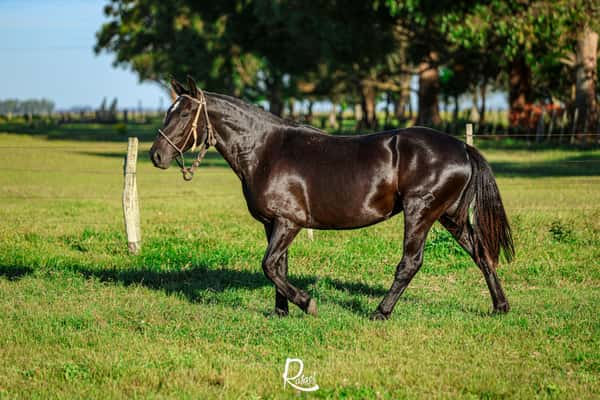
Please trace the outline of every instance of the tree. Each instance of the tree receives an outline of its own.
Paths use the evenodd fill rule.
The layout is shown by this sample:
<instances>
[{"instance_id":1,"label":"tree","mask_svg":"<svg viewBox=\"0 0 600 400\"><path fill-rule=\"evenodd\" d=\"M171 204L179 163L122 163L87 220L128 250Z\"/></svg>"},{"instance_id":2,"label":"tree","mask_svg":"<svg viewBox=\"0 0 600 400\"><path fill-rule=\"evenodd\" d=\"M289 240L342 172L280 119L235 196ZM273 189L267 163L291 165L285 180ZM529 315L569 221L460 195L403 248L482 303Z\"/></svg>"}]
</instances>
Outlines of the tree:
<instances>
[{"instance_id":1,"label":"tree","mask_svg":"<svg viewBox=\"0 0 600 400\"><path fill-rule=\"evenodd\" d=\"M473 2L446 0L387 0L390 13L398 19L399 24L403 27L404 39L409 44L406 49L408 57L412 64L417 66L416 70L419 79L417 123L424 125L438 125L441 121L439 110L439 98L442 87L440 81L440 67L450 64L456 52L448 39L447 34L443 29L446 16L450 13L464 13L464 9Z\"/></svg>"},{"instance_id":2,"label":"tree","mask_svg":"<svg viewBox=\"0 0 600 400\"><path fill-rule=\"evenodd\" d=\"M6 100L0 101L0 115L17 114L41 114L45 113L49 114L53 111L55 106L52 101L45 99L30 99L26 100L8 99Z\"/></svg>"},{"instance_id":3,"label":"tree","mask_svg":"<svg viewBox=\"0 0 600 400\"><path fill-rule=\"evenodd\" d=\"M118 106L118 102L116 96L111 103L108 110L107 117L107 121L112 122L116 122L117 120Z\"/></svg>"},{"instance_id":4,"label":"tree","mask_svg":"<svg viewBox=\"0 0 600 400\"><path fill-rule=\"evenodd\" d=\"M579 114L577 128L578 132L586 132L591 129L595 129L598 122L598 108L596 90L598 83L598 43L600 27L600 4L595 0L562 0L560 4L566 15L566 26L571 27L567 32L567 40L575 38L575 55L574 59L575 79L575 106Z\"/></svg>"},{"instance_id":5,"label":"tree","mask_svg":"<svg viewBox=\"0 0 600 400\"><path fill-rule=\"evenodd\" d=\"M224 6L234 11L235 2L204 2L203 14L197 13L197 2L182 0L166 1L150 0L113 0L103 9L108 20L97 33L96 52L106 51L115 54L115 65L129 66L137 73L141 81L151 81L162 84L174 76L182 76L191 75L198 78L198 84L207 89L241 96L245 84L252 84L254 79L252 67L256 64L234 44L225 28L228 22L225 17Z\"/></svg>"},{"instance_id":6,"label":"tree","mask_svg":"<svg viewBox=\"0 0 600 400\"><path fill-rule=\"evenodd\" d=\"M598 46L598 33L593 31L586 23L578 34L577 42L576 75L576 106L581 113L582 117L578 127L580 132L586 132L590 128L595 128L594 124L597 123L598 115L596 92L598 68L597 62Z\"/></svg>"},{"instance_id":7,"label":"tree","mask_svg":"<svg viewBox=\"0 0 600 400\"><path fill-rule=\"evenodd\" d=\"M518 125L527 117L527 104L537 100L544 100L557 96L565 99L564 80L564 71L559 60L574 47L572 28L582 25L576 21L589 21L593 18L582 16L590 9L583 7L584 3L594 4L595 0L532 0L528 1L514 0L475 1L472 7L448 14L444 19L443 29L452 43L466 49L473 50L493 57L504 73L508 87L511 124Z\"/></svg>"},{"instance_id":8,"label":"tree","mask_svg":"<svg viewBox=\"0 0 600 400\"><path fill-rule=\"evenodd\" d=\"M376 65L391 46L391 18L376 2L348 1L341 7L338 2L330 0L307 2L299 0L287 0L275 2L265 0L196 2L192 0L176 0L172 2L153 0L112 0L104 11L110 21L103 25L97 35L96 51L106 51L116 53L115 64L131 66L143 80L165 82L170 76L193 75L207 89L233 94L255 101L267 99L274 114L282 114L285 99L305 94L298 89L299 82L324 70L334 74L327 79L335 79L344 75L358 86L362 78L371 76L371 68ZM369 94L368 103L375 102Z\"/></svg>"}]
</instances>

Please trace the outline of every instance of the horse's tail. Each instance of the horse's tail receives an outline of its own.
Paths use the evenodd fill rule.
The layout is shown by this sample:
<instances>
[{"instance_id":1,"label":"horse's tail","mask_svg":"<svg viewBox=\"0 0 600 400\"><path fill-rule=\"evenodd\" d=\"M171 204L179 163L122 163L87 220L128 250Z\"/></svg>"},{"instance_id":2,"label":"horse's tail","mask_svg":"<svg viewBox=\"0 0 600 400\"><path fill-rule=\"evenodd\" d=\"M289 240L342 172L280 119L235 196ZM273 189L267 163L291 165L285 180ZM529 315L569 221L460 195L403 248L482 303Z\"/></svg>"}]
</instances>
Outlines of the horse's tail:
<instances>
[{"instance_id":1,"label":"horse's tail","mask_svg":"<svg viewBox=\"0 0 600 400\"><path fill-rule=\"evenodd\" d=\"M501 251L508 263L512 260L515 253L511 230L494 176L489 165L481 153L472 146L466 145L466 149L472 166L472 176L462 200L459 213L463 214L464 221L468 218L469 207L473 204L474 208L473 215L475 240L479 243L492 262L494 268L498 263Z\"/></svg>"}]
</instances>

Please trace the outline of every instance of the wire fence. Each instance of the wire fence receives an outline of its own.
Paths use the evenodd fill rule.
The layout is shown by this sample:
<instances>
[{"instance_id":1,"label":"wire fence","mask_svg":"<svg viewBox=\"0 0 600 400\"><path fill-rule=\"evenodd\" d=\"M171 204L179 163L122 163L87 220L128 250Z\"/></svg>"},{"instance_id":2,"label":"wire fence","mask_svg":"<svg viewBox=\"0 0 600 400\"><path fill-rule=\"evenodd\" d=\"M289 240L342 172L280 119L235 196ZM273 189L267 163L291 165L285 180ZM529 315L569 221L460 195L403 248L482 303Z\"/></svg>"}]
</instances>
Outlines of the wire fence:
<instances>
[{"instance_id":1,"label":"wire fence","mask_svg":"<svg viewBox=\"0 0 600 400\"><path fill-rule=\"evenodd\" d=\"M517 178L528 178L528 168L532 178L536 176L536 168L561 167L565 168L556 176L566 176L570 170L575 170L575 176L582 167L591 165L600 170L600 158L583 158L585 159L567 160L562 159L533 161L524 160L491 162L493 166L501 166L502 174L510 176L510 169L518 169ZM81 146L43 145L28 146L20 145L0 145L0 150L6 151L17 150L20 156L24 152L39 155L39 151L70 151L80 153L101 155L107 153L113 154L120 149L114 146L90 147L86 144ZM113 202L118 205L121 201L121 193L100 196L94 195L83 196L75 195L40 195L25 193L9 194L0 194L0 200L31 201L92 201ZM103 169L62 169L38 167L0 167L0 171L23 173L97 176L95 175L121 177L123 172L122 167L109 170ZM580 211L584 212L600 210L600 202L598 206L570 207L506 207L510 211ZM563 191L580 190L582 186L599 183L590 177L600 177L600 173L583 176L573 182L561 182L559 190ZM539 134L484 134L473 134L473 139L500 139L513 138L517 139L540 138ZM241 194L206 194L193 192L193 197L199 199L217 199L238 198L242 199ZM511 180L502 182L501 187L546 189L537 187L530 182L515 182ZM157 194L141 195L140 201L173 199L173 194L161 195ZM600 144L600 133L579 133L575 137L597 138ZM98 222L82 222L82 225L113 225L113 222ZM550 170L546 175L554 177L555 170ZM164 223L177 223L178 221L168 221ZM557 188L546 188L551 191Z\"/></svg>"}]
</instances>

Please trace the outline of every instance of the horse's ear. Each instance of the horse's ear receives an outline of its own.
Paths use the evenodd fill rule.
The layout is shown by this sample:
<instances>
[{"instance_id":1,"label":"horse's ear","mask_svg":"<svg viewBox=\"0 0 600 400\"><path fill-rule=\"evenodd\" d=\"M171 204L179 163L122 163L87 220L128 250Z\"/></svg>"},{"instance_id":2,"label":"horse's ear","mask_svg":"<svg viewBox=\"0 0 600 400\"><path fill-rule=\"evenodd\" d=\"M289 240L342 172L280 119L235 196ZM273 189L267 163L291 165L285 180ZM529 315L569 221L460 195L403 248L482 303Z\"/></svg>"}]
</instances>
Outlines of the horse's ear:
<instances>
[{"instance_id":1,"label":"horse's ear","mask_svg":"<svg viewBox=\"0 0 600 400\"><path fill-rule=\"evenodd\" d=\"M191 97L197 98L198 92L198 90L196 84L194 80L191 76L188 75L187 77L187 81Z\"/></svg>"},{"instance_id":2,"label":"horse's ear","mask_svg":"<svg viewBox=\"0 0 600 400\"><path fill-rule=\"evenodd\" d=\"M176 80L175 79L171 79L171 87L172 89L178 96L186 93L186 90L184 86Z\"/></svg>"}]
</instances>

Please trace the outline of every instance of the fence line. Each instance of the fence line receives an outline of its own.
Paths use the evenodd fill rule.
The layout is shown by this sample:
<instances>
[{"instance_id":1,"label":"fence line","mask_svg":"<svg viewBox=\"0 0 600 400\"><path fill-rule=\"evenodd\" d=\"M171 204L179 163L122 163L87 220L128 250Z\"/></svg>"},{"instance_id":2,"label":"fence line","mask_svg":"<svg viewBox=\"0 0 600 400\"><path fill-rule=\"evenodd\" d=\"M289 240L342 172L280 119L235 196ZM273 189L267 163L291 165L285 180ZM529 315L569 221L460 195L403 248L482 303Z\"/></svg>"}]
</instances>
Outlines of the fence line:
<instances>
[{"instance_id":1,"label":"fence line","mask_svg":"<svg viewBox=\"0 0 600 400\"><path fill-rule=\"evenodd\" d=\"M79 169L75 170L55 169L43 168L26 168L0 167L0 171L25 172L43 172L52 173L77 174L104 175L114 175L118 173L122 168L116 168L113 170L83 170ZM222 173L218 171L210 171L212 176L216 172L220 175ZM170 175L163 174L162 177L169 177ZM600 161L600 160L590 160L593 161Z\"/></svg>"},{"instance_id":2,"label":"fence line","mask_svg":"<svg viewBox=\"0 0 600 400\"><path fill-rule=\"evenodd\" d=\"M79 197L65 196L30 196L28 195L0 196L0 199L36 200L108 200L121 201L119 193L114 196L83 196ZM200 199L223 198L238 197L238 195L230 194L232 195L214 195L216 194L204 195L193 193L194 198ZM173 199L173 194L168 195L155 195L142 197L142 200L155 199L166 199L168 198Z\"/></svg>"},{"instance_id":3,"label":"fence line","mask_svg":"<svg viewBox=\"0 0 600 400\"><path fill-rule=\"evenodd\" d=\"M44 172L49 173L80 174L103 175L116 175L121 168L116 168L113 170L85 170L79 169L73 170L41 168L29 168L7 167L0 167L0 170L16 172ZM566 164L566 165L573 164L600 163L600 159L590 159L588 160L558 160L554 161L550 160L540 161L490 161L491 164L504 164L527 165L537 165L541 163L545 163L553 165L557 165Z\"/></svg>"},{"instance_id":4,"label":"fence line","mask_svg":"<svg viewBox=\"0 0 600 400\"><path fill-rule=\"evenodd\" d=\"M498 138L527 138L531 137L533 138L537 138L541 135L535 134L473 134L473 138L493 138L491 137ZM600 137L600 133L577 133L568 135L573 135L577 137ZM560 135L551 135L546 137L546 139L551 138L560 138Z\"/></svg>"},{"instance_id":5,"label":"fence line","mask_svg":"<svg viewBox=\"0 0 600 400\"><path fill-rule=\"evenodd\" d=\"M60 170L44 168L15 168L9 167L7 168L1 167L0 170L6 171L19 172L43 172L55 174L55 173L74 174L81 174L88 175L86 174L97 175L108 175L117 176L118 168L113 171L89 170L83 170L79 169L75 170Z\"/></svg>"},{"instance_id":6,"label":"fence line","mask_svg":"<svg viewBox=\"0 0 600 400\"><path fill-rule=\"evenodd\" d=\"M80 146L54 146L50 145L42 146L4 145L0 145L0 149L24 149L29 150L33 149L60 150L66 150L78 151L85 150L86 152L101 151L115 151L116 149L111 147L91 148L85 146L85 143ZM473 135L473 139L482 138L496 138L500 139L505 138L538 138L539 134L531 134L527 133L521 134L483 134L478 134L474 132ZM572 134L568 134L577 137L596 137L600 138L600 133L576 133ZM561 135L551 135L545 139L552 138L559 139ZM460 138L464 137L463 135L458 133L452 136ZM114 142L115 147L121 144L121 142ZM89 142L83 141L83 143L95 142L90 140ZM566 145L570 143L562 143ZM359 136L360 134L355 135Z\"/></svg>"},{"instance_id":7,"label":"fence line","mask_svg":"<svg viewBox=\"0 0 600 400\"><path fill-rule=\"evenodd\" d=\"M118 150L116 147L123 143L119 142L114 142L115 148L91 148L87 147L83 144L77 147L55 146L29 146L15 145L17 146L9 145L0 145L0 149L24 149L28 150L32 149L51 150L59 150L80 151L85 150L85 152L101 151L105 151L109 152ZM85 141L82 143L90 143Z\"/></svg>"}]
</instances>

